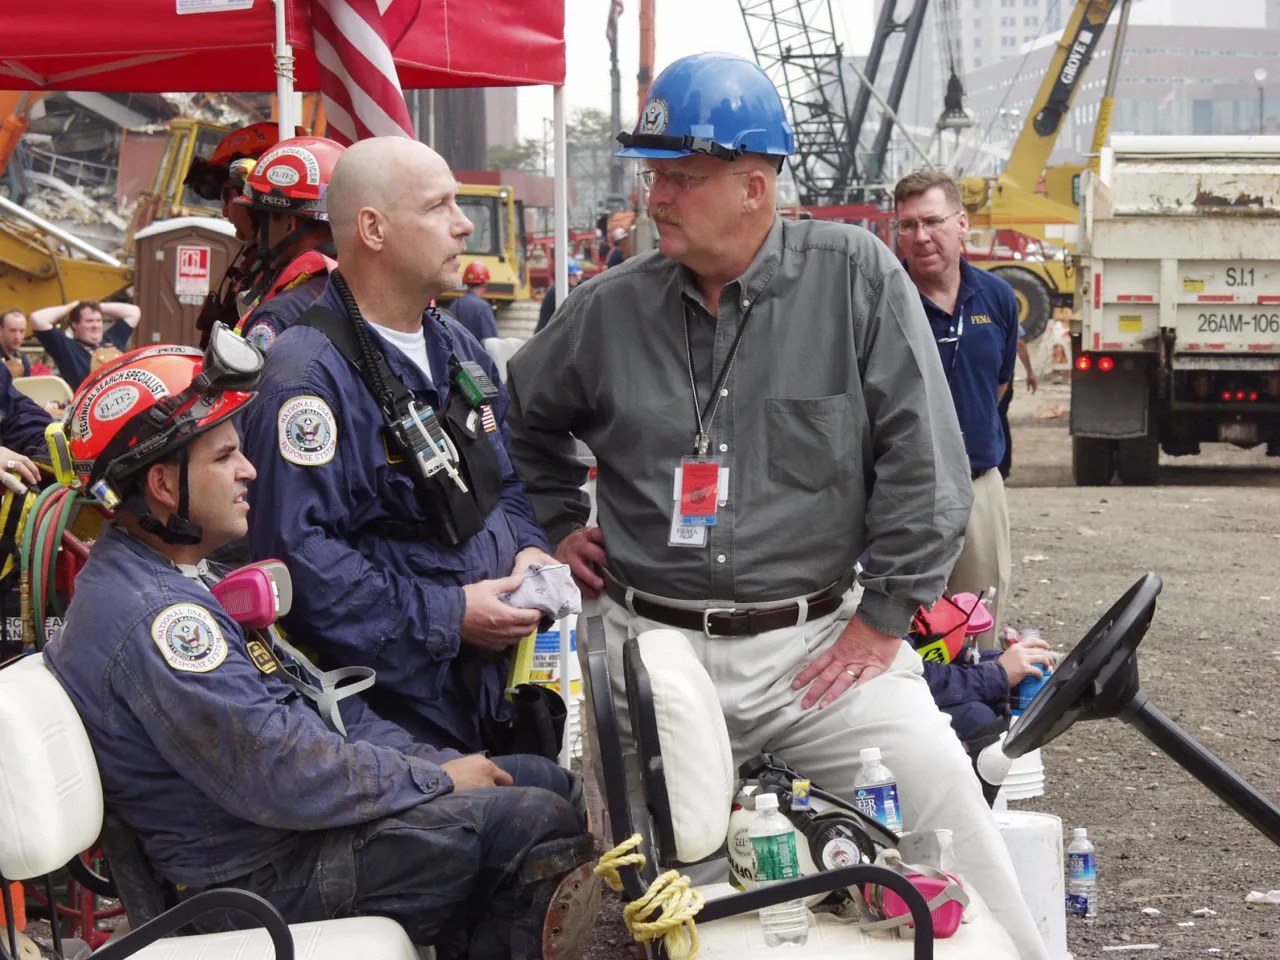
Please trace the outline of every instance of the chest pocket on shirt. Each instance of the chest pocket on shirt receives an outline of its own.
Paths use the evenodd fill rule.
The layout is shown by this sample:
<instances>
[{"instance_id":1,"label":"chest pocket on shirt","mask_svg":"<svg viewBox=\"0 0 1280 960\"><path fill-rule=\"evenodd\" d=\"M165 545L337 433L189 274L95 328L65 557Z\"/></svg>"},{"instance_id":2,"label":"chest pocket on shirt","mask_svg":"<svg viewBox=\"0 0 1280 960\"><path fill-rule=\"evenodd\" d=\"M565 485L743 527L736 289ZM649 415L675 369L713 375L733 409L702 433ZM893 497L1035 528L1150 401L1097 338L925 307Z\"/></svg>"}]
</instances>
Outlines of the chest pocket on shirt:
<instances>
[{"instance_id":1,"label":"chest pocket on shirt","mask_svg":"<svg viewBox=\"0 0 1280 960\"><path fill-rule=\"evenodd\" d=\"M834 396L806 399L770 398L766 400L766 433L768 473L771 481L810 491L818 491L854 476L858 449L853 398L849 393Z\"/></svg>"}]
</instances>

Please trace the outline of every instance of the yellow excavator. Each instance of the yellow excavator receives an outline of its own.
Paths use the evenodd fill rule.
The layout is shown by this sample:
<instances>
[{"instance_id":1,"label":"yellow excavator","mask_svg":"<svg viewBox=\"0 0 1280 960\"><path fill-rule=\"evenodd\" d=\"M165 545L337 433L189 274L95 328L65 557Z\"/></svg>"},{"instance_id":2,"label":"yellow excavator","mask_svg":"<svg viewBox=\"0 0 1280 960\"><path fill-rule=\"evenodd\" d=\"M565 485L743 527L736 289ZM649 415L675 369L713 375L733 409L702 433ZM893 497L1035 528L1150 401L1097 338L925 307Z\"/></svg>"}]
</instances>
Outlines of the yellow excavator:
<instances>
[{"instance_id":1,"label":"yellow excavator","mask_svg":"<svg viewBox=\"0 0 1280 960\"><path fill-rule=\"evenodd\" d=\"M133 281L133 271L118 260L34 215L8 197L0 196L0 305L0 309L16 307L27 313L38 308L80 299L102 300L121 291ZM0 177L5 174L18 143L29 127L29 110L45 95L41 93L0 91Z\"/></svg>"},{"instance_id":2,"label":"yellow excavator","mask_svg":"<svg viewBox=\"0 0 1280 960\"><path fill-rule=\"evenodd\" d=\"M1113 9L1124 3L1116 46L1122 48L1128 0L1077 0L1006 166L995 180L970 176L959 181L972 232L968 253L971 263L996 273L1013 285L1027 339L1034 340L1047 328L1055 305L1070 306L1074 287L1067 254L1074 250L1078 218L1078 184L1083 165L1070 164L1045 169L1082 78L1095 53ZM1106 90L1094 130L1093 153L1097 154L1106 140L1120 57L1113 49Z\"/></svg>"}]
</instances>

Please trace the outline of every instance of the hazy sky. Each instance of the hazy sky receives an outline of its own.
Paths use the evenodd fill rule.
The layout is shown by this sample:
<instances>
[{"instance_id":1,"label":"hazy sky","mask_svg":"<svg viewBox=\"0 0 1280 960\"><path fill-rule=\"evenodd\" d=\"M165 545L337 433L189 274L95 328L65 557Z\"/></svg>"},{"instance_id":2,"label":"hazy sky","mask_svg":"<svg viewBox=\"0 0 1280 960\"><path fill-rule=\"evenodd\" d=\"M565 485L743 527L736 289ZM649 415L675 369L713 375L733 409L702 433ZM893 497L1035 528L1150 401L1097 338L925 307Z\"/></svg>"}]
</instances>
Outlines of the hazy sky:
<instances>
[{"instance_id":1,"label":"hazy sky","mask_svg":"<svg viewBox=\"0 0 1280 960\"><path fill-rule=\"evenodd\" d=\"M678 57L699 52L722 50L752 57L752 49L737 0L655 0L655 74ZM567 59L566 98L568 111L592 105L607 111L610 107L610 62L605 30L610 0L565 0ZM636 117L636 77L638 66L640 0L623 0L624 9L619 28L619 56L624 130ZM862 53L870 46L873 0L834 0L836 29L848 53ZM521 88L519 95L519 137L540 139L543 135L543 119L552 117L552 93L549 87ZM898 4L909 11L910 4Z\"/></svg>"}]
</instances>

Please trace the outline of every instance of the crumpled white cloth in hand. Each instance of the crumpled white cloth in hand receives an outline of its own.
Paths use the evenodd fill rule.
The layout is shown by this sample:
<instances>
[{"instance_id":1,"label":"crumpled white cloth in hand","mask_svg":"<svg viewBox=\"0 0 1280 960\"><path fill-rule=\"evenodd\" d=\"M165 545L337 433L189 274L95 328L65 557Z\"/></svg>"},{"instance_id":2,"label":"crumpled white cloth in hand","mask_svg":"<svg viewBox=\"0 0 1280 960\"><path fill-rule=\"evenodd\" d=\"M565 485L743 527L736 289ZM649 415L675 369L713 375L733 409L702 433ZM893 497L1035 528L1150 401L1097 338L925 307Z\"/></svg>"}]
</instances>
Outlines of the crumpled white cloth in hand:
<instances>
[{"instance_id":1,"label":"crumpled white cloth in hand","mask_svg":"<svg viewBox=\"0 0 1280 960\"><path fill-rule=\"evenodd\" d=\"M526 571L523 582L516 590L498 596L507 604L520 609L536 609L557 620L582 611L582 603L580 591L573 579L569 566L565 564L531 564Z\"/></svg>"}]
</instances>

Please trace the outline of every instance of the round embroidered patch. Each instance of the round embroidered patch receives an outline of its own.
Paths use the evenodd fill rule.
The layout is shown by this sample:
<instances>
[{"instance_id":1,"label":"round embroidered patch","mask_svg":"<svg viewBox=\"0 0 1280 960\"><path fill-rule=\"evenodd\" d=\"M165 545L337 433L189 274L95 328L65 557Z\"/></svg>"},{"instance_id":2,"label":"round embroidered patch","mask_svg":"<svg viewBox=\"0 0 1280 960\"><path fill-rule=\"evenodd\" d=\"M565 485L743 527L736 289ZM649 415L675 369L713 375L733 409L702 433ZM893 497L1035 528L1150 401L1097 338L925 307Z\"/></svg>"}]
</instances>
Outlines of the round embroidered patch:
<instances>
[{"instance_id":1,"label":"round embroidered patch","mask_svg":"<svg viewBox=\"0 0 1280 960\"><path fill-rule=\"evenodd\" d=\"M667 128L669 120L669 108L667 102L661 98L653 98L646 103L638 126L638 133L645 135L662 135Z\"/></svg>"},{"instance_id":2,"label":"round embroidered patch","mask_svg":"<svg viewBox=\"0 0 1280 960\"><path fill-rule=\"evenodd\" d=\"M170 606L157 617L152 626L152 637L168 664L177 671L202 673L211 671L223 662L227 653L226 642L213 616L205 609L195 604L184 603Z\"/></svg>"},{"instance_id":3,"label":"round embroidered patch","mask_svg":"<svg viewBox=\"0 0 1280 960\"><path fill-rule=\"evenodd\" d=\"M326 464L332 460L337 446L337 426L336 419L329 406L319 397L305 395L293 398L281 407L278 417L279 451L286 461L303 466L317 466Z\"/></svg>"},{"instance_id":4,"label":"round embroidered patch","mask_svg":"<svg viewBox=\"0 0 1280 960\"><path fill-rule=\"evenodd\" d=\"M264 352L273 344L277 337L276 331L269 322L262 321L251 326L245 333L245 339Z\"/></svg>"}]
</instances>

